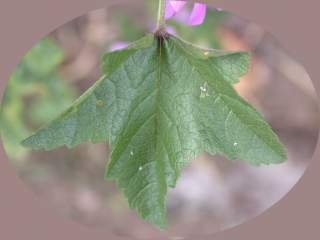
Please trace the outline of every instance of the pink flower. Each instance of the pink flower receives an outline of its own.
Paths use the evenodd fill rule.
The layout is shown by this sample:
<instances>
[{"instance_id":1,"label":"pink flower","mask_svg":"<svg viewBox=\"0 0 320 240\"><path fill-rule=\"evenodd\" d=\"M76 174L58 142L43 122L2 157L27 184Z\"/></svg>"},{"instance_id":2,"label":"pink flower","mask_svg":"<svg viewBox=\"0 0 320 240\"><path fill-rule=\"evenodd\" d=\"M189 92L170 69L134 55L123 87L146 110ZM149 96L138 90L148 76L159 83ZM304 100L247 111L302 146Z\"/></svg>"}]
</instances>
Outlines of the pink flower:
<instances>
[{"instance_id":1,"label":"pink flower","mask_svg":"<svg viewBox=\"0 0 320 240\"><path fill-rule=\"evenodd\" d=\"M185 6L186 2L187 1L179 0L167 0L166 3L166 8L165 13L166 11L165 19L169 19L175 15L177 13Z\"/></svg>"},{"instance_id":2,"label":"pink flower","mask_svg":"<svg viewBox=\"0 0 320 240\"><path fill-rule=\"evenodd\" d=\"M207 7L205 3L201 2L196 2L193 4L193 8L189 17L183 21L185 24L193 26L202 24L204 21L206 14ZM167 0L166 5L166 14L165 16L166 20L169 19L179 12L183 9L187 2L186 0Z\"/></svg>"},{"instance_id":3,"label":"pink flower","mask_svg":"<svg viewBox=\"0 0 320 240\"><path fill-rule=\"evenodd\" d=\"M110 51L115 51L123 49L127 47L128 47L129 44L127 42L117 41L113 43L112 43L110 47L109 48Z\"/></svg>"},{"instance_id":4,"label":"pink flower","mask_svg":"<svg viewBox=\"0 0 320 240\"><path fill-rule=\"evenodd\" d=\"M193 9L190 16L188 24L193 26L194 25L199 25L203 23L206 15L206 4L202 3L194 3Z\"/></svg>"}]
</instances>

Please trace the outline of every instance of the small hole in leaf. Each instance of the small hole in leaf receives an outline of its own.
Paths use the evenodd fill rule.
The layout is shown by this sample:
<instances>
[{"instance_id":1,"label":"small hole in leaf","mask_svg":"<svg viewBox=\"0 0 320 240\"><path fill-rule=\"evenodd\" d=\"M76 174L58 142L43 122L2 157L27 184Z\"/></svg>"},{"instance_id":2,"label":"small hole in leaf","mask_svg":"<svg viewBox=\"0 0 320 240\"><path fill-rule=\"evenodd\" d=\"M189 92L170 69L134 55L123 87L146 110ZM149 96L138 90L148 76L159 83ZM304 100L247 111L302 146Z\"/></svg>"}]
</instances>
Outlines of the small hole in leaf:
<instances>
[{"instance_id":1,"label":"small hole in leaf","mask_svg":"<svg viewBox=\"0 0 320 240\"><path fill-rule=\"evenodd\" d=\"M200 97L202 98L210 96L208 92L208 85L206 81L201 87L200 85L200 92L201 90Z\"/></svg>"}]
</instances>

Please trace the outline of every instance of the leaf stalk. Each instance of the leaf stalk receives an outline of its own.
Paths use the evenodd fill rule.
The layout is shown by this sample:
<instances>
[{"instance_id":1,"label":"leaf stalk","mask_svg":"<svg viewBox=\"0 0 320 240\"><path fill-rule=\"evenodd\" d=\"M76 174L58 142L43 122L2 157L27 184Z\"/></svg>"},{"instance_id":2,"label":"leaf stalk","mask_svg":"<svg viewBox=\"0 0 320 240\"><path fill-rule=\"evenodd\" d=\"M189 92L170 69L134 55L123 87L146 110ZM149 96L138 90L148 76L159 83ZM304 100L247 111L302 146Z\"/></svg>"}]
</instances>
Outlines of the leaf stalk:
<instances>
[{"instance_id":1,"label":"leaf stalk","mask_svg":"<svg viewBox=\"0 0 320 240\"><path fill-rule=\"evenodd\" d=\"M156 31L163 30L165 27L165 14L166 4L166 0L159 0L158 10L157 23Z\"/></svg>"}]
</instances>

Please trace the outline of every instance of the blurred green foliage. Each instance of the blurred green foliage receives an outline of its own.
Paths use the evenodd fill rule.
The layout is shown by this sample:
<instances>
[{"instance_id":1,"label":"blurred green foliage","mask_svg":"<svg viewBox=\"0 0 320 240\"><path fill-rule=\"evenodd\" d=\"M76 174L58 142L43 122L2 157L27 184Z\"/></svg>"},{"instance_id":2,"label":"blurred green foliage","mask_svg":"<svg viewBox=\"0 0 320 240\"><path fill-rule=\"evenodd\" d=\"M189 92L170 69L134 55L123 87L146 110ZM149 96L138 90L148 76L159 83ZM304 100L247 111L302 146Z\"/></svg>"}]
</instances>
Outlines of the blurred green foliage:
<instances>
[{"instance_id":1,"label":"blurred green foliage","mask_svg":"<svg viewBox=\"0 0 320 240\"><path fill-rule=\"evenodd\" d=\"M11 76L7 86L1 106L1 119L0 123L2 139L4 144L5 149L10 158L15 160L23 158L29 150L20 146L20 141L31 133L40 126L52 119L63 110L72 103L76 96L76 90L62 78L57 69L64 59L63 51L59 47L56 42L49 38L45 38L37 43L24 57L18 65L16 69Z\"/></svg>"},{"instance_id":2,"label":"blurred green foliage","mask_svg":"<svg viewBox=\"0 0 320 240\"><path fill-rule=\"evenodd\" d=\"M114 22L118 25L119 33L121 39L123 39L123 41L130 42L136 41L138 39L143 35L144 35L144 27L140 25L136 22L133 22L130 16L126 15L115 14L113 17Z\"/></svg>"},{"instance_id":3,"label":"blurred green foliage","mask_svg":"<svg viewBox=\"0 0 320 240\"><path fill-rule=\"evenodd\" d=\"M208 9L207 15L204 23L198 26L191 27L180 22L175 19L174 18L168 21L168 25L173 26L173 27L177 33L177 35L186 40L196 45L204 47L220 49L221 48L220 41L218 34L217 34L219 29L228 16L227 12L218 11L214 9Z\"/></svg>"}]
</instances>

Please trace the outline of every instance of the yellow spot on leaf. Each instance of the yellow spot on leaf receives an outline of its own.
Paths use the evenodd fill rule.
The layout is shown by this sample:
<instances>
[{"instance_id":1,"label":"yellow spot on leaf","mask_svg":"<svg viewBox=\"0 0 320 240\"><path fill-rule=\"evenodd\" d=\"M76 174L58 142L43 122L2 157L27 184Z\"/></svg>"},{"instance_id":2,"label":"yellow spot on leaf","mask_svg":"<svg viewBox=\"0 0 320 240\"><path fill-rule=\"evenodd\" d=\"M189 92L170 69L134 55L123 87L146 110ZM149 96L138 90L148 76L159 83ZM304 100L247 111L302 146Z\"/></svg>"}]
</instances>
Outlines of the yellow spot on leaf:
<instances>
[{"instance_id":1,"label":"yellow spot on leaf","mask_svg":"<svg viewBox=\"0 0 320 240\"><path fill-rule=\"evenodd\" d=\"M99 107L103 106L103 104L104 104L102 100L97 100L96 102L96 106Z\"/></svg>"}]
</instances>

